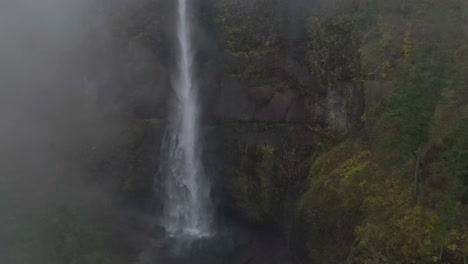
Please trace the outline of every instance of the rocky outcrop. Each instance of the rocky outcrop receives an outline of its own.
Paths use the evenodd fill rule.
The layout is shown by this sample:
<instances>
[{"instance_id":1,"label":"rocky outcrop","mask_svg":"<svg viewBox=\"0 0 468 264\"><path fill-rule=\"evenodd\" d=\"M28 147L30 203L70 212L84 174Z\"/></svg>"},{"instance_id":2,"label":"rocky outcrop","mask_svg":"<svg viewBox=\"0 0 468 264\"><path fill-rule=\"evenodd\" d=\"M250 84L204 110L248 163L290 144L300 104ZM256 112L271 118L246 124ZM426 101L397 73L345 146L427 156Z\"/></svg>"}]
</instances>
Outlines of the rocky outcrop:
<instances>
[{"instance_id":1,"label":"rocky outcrop","mask_svg":"<svg viewBox=\"0 0 468 264\"><path fill-rule=\"evenodd\" d=\"M111 154L107 154L107 158L98 163L99 171L102 175L110 175L113 179L106 179L107 182L114 181L113 190L117 193L122 206L149 212L153 212L159 208L157 196L158 177L160 158L160 147L162 144L165 124L160 120L154 118L149 120L135 120L129 123L121 144L114 147Z\"/></svg>"},{"instance_id":2,"label":"rocky outcrop","mask_svg":"<svg viewBox=\"0 0 468 264\"><path fill-rule=\"evenodd\" d=\"M222 81L217 94L217 98L214 99L215 110L214 112L216 116L221 117L225 119L230 119L234 120L247 121L252 120L255 107L254 103L250 101L240 81L233 78L227 78Z\"/></svg>"},{"instance_id":3,"label":"rocky outcrop","mask_svg":"<svg viewBox=\"0 0 468 264\"><path fill-rule=\"evenodd\" d=\"M308 157L314 156L328 146L332 145L337 140L323 131L285 123L235 122L221 124L212 128L210 140L217 148L205 149L205 155L212 161L217 160L215 166L223 165L216 172L211 174L215 186L216 198L220 211L236 219L265 228L271 228L287 237L292 220L291 216L295 201L308 185L308 173L311 161Z\"/></svg>"},{"instance_id":4,"label":"rocky outcrop","mask_svg":"<svg viewBox=\"0 0 468 264\"><path fill-rule=\"evenodd\" d=\"M193 40L198 44L195 77L199 91L204 121L219 120L303 124L316 127L337 129L352 132L360 129L360 119L364 111L364 96L361 84L351 81L337 83L327 88L313 72L301 53L301 48L292 46L282 46L280 39L288 35L276 20L271 32L264 36L267 43L247 48L234 46L227 48L224 42L227 37L255 38L258 29L253 26L247 30L254 35L248 34L244 36L230 35L223 31L237 29L234 24L227 28L213 22L207 22L207 17L202 18L203 27L195 27L197 38ZM171 71L175 66L172 62L174 58L173 35L166 30L173 20L172 14L159 14L160 10L172 10L172 4L166 1L155 4L148 3L137 5L121 18L132 22L123 28L121 40L122 55L115 70L120 79L115 85L121 87L124 100L135 115L140 119L165 118L170 110L170 103L176 100L173 92ZM241 1L238 6L245 12L260 12L259 3ZM217 16L222 14L211 13L219 10L207 10L206 4L196 3L205 6L200 16ZM293 37L296 41L303 40L305 32ZM288 15L279 9L277 15ZM270 15L264 14L267 19L275 19ZM231 72L233 68L238 69L238 73Z\"/></svg>"},{"instance_id":5,"label":"rocky outcrop","mask_svg":"<svg viewBox=\"0 0 468 264\"><path fill-rule=\"evenodd\" d=\"M215 117L218 119L236 121L275 122L295 124L306 124L323 128L329 128L352 132L359 130L362 125L361 118L365 111L365 102L364 87L362 83L358 82L340 83L335 87L329 89L325 96L316 98L308 97L298 91L283 85L263 85L251 87L232 77L221 83L219 88L220 92L218 97L214 98L216 107Z\"/></svg>"},{"instance_id":6,"label":"rocky outcrop","mask_svg":"<svg viewBox=\"0 0 468 264\"><path fill-rule=\"evenodd\" d=\"M343 83L339 83L335 89L329 89L325 102L325 108L327 119L327 126L333 128L341 129L350 132L354 132L358 130L362 127L361 117L364 113L365 104L364 89L362 82L352 82L348 83L344 82Z\"/></svg>"},{"instance_id":7,"label":"rocky outcrop","mask_svg":"<svg viewBox=\"0 0 468 264\"><path fill-rule=\"evenodd\" d=\"M285 89L278 89L273 95L269 101L267 102L265 107L260 107L259 104L259 109L255 114L255 121L280 122L285 122L290 109L292 106L297 96L296 94L289 90Z\"/></svg>"},{"instance_id":8,"label":"rocky outcrop","mask_svg":"<svg viewBox=\"0 0 468 264\"><path fill-rule=\"evenodd\" d=\"M244 65L245 61L226 50L217 46L217 31L209 32L198 29L197 34L210 41L203 40L196 58L197 68L195 75L201 108L203 125L202 136L207 139L204 143L203 154L207 176L211 177L213 186L212 197L218 208L217 212L231 220L267 230L287 240L291 238L294 222L294 215L297 201L309 186L309 173L312 160L341 139L342 132L353 133L361 128L365 104L364 85L359 82L343 80L328 87L324 86L312 72L306 62L297 55L298 50L289 51L273 46L278 44L273 37L270 44L261 44L260 50L265 48L266 52L253 50L253 57L258 56L258 60L247 61L249 65ZM146 59L141 64L127 63L129 77L125 84L132 111L140 121L135 122L132 142L127 147L127 176L122 179L119 190L125 201L148 212L153 212L162 206L157 203L159 155L164 131L164 123L157 120L165 118L170 110L169 102L175 102L175 95L171 88L170 63L168 41L150 42L158 47L146 49L143 54L130 54L129 58L142 56ZM249 248L258 247L263 253L265 242L258 246L249 239L235 263L243 263L257 255ZM231 67L249 70L246 74L233 74ZM146 40L139 35L138 42Z\"/></svg>"}]
</instances>

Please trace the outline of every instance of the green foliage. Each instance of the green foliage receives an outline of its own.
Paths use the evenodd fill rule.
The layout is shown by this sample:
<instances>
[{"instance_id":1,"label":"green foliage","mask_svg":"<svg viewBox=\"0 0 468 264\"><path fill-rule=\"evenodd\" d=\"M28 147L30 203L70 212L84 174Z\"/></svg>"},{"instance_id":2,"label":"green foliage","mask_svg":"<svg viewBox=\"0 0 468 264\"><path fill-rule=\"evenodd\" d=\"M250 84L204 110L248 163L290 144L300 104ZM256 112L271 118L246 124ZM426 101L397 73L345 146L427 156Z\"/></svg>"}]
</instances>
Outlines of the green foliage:
<instances>
[{"instance_id":1,"label":"green foliage","mask_svg":"<svg viewBox=\"0 0 468 264\"><path fill-rule=\"evenodd\" d=\"M462 184L467 174L468 124L467 119L462 119L452 126L451 132L446 134L441 144L427 151L426 158L431 167L420 184L421 193L420 204L414 204L412 182L414 161L411 157L407 161L395 156L400 167L388 167L388 158L378 159L382 154L373 155L366 146L350 142L340 145L315 161L310 170L311 186L298 203L297 210L298 227L304 235L303 239L311 260L325 259L334 263L340 263L347 257L347 263L437 263L440 259L441 247L444 253L444 258L461 259L466 253L466 224L463 220L461 202L468 188ZM335 253L337 249L341 252L350 252L340 256ZM340 221L341 217L346 217L346 224ZM346 230L354 230L354 234L348 234ZM326 251L332 248L334 253Z\"/></svg>"},{"instance_id":2,"label":"green foliage","mask_svg":"<svg viewBox=\"0 0 468 264\"><path fill-rule=\"evenodd\" d=\"M300 160L313 160L309 173L310 184L296 204L294 245L306 259L322 263L342 263L347 259L348 263L414 263L461 262L467 258L468 230L466 221L468 197L468 190L464 183L468 176L468 74L468 50L466 30L466 1L452 0L422 0L372 1L343 1L344 8L336 7L322 13L325 9L309 10L305 45L303 55L313 75L320 79L322 86L335 88L337 83L361 79L384 80L393 86L382 101L375 102L361 118L365 125L364 135L343 143L342 137L314 129L322 140L314 153L306 157L294 156L296 164L301 164ZM223 26L224 44L229 53L240 62L233 73L246 79L254 75L257 80L274 80L270 65L275 63L283 45L280 35L280 24L287 18L275 11L278 1L264 0L247 7L226 1L219 23ZM267 161L271 155L268 149L255 148L246 160L256 160L245 165L236 185L242 206L250 208L254 217L263 221L273 217L277 198L281 196L284 183L277 176L287 170L276 161L272 168ZM414 199L415 167L419 167L418 182L419 196L416 203ZM420 164L416 165L415 151L421 153ZM316 153L327 153L317 158ZM311 106L306 99L306 108Z\"/></svg>"},{"instance_id":3,"label":"green foliage","mask_svg":"<svg viewBox=\"0 0 468 264\"><path fill-rule=\"evenodd\" d=\"M274 183L275 150L273 146L267 145L252 146L242 145L239 148L240 158L238 167L232 171L232 179L228 186L228 190L235 208L250 221L257 223L265 222L272 214L272 204L277 193L275 192Z\"/></svg>"},{"instance_id":4,"label":"green foliage","mask_svg":"<svg viewBox=\"0 0 468 264\"><path fill-rule=\"evenodd\" d=\"M388 17L380 16L367 21L368 25L364 27L364 36L360 47L361 63L361 74L363 79L386 79L391 77L396 63L395 59L399 54L398 44L399 38L398 33L398 28L396 28L395 22L393 17Z\"/></svg>"},{"instance_id":5,"label":"green foliage","mask_svg":"<svg viewBox=\"0 0 468 264\"><path fill-rule=\"evenodd\" d=\"M258 67L268 56L272 56L277 50L279 46L279 38L278 33L280 22L277 18L275 13L277 4L277 0L264 0L256 1L248 8L240 2L223 0L221 3L220 14L217 18L217 22L222 28L224 46L226 51L234 57L238 62L231 66L231 73L236 76L247 79L254 75L263 75L268 74L266 67Z\"/></svg>"},{"instance_id":6,"label":"green foliage","mask_svg":"<svg viewBox=\"0 0 468 264\"><path fill-rule=\"evenodd\" d=\"M309 19L308 27L308 38L307 61L313 73L321 79L323 85L327 87L334 85L338 80L351 80L359 76L360 70L360 60L359 49L361 38L358 25L359 23L357 16L344 15L328 18L313 17Z\"/></svg>"},{"instance_id":7,"label":"green foliage","mask_svg":"<svg viewBox=\"0 0 468 264\"><path fill-rule=\"evenodd\" d=\"M447 72L448 76L447 81L446 95L452 104L456 105L460 105L468 103L468 89L466 88L468 85L468 75L466 74L468 71L468 38L460 47L455 50L450 62L447 68ZM468 110L464 113L463 113L465 117L468 116Z\"/></svg>"},{"instance_id":8,"label":"green foliage","mask_svg":"<svg viewBox=\"0 0 468 264\"><path fill-rule=\"evenodd\" d=\"M383 122L390 125L383 136L379 133L377 140L387 141L387 147L379 150L385 158L379 162L380 166L369 192L364 201L364 211L365 219L361 225L356 228L356 240L349 263L435 263L439 262L441 247L445 252L445 257L462 258L463 250L459 246L466 236L460 235L453 239L457 242L449 243L452 230L465 230L461 215L461 200L467 189L463 184L467 165L465 154L467 148L466 141L468 137L467 120L458 116L438 117L441 113L454 114L454 109L460 108L447 106L447 102L439 95L443 86L445 76L440 74L430 65L424 64L417 51L410 58L411 62L404 65L406 71L399 75L401 86L390 99L383 113ZM414 205L412 201L412 183L414 159L409 156L410 151L419 148L426 149L422 164L429 167L429 171L424 172L420 184L420 204ZM390 168L387 173L384 168Z\"/></svg>"},{"instance_id":9,"label":"green foliage","mask_svg":"<svg viewBox=\"0 0 468 264\"><path fill-rule=\"evenodd\" d=\"M460 259L463 254L458 246L465 235L459 235L456 242L449 244L450 230L460 225L461 200L467 188L463 186L464 168L468 165L460 161L466 148L466 139L468 135L466 128L467 120L456 114L461 109L450 104L442 95L444 86L450 78L442 69L447 66L443 61L436 63L430 61L431 49L412 47L407 43L405 61L399 65L398 73L394 77L394 82L398 87L388 101L382 112L382 118L378 124L384 128L374 135L373 141L380 142L384 147L378 149L378 156L385 157L380 163L379 176L370 187L370 194L366 196L363 209L366 217L362 224L356 228L356 240L349 263L436 263L440 261L440 251L445 249L445 254ZM419 183L420 195L420 204L414 205L412 201L413 189L411 180L414 176L415 159L411 157L410 153L419 149L424 150L422 165L430 167L429 171L424 171Z\"/></svg>"},{"instance_id":10,"label":"green foliage","mask_svg":"<svg viewBox=\"0 0 468 264\"><path fill-rule=\"evenodd\" d=\"M318 261L326 259L333 263L342 263L347 257L351 244L354 239L353 231L361 216L360 209L369 180L372 163L370 151L363 145L348 142L341 145L315 160L310 171L310 178L311 186L298 202L296 216L298 220L298 227L306 235L304 243L307 245L308 257L311 261Z\"/></svg>"},{"instance_id":11,"label":"green foliage","mask_svg":"<svg viewBox=\"0 0 468 264\"><path fill-rule=\"evenodd\" d=\"M439 75L435 74L439 65L429 65L426 59L428 54L423 51L411 51L416 53L412 59L399 67L399 73L393 83L398 87L393 94L387 101L386 109L382 116L385 126L385 130L382 135L377 135L383 147L389 154L393 154L403 158L407 157L411 153L417 150L428 142L429 130L434 120L434 114L440 95L441 90L443 86L443 78Z\"/></svg>"},{"instance_id":12,"label":"green foliage","mask_svg":"<svg viewBox=\"0 0 468 264\"><path fill-rule=\"evenodd\" d=\"M272 204L272 194L273 188L271 179L274 173L274 163L275 159L274 154L275 149L269 145L261 145L258 150L261 156L261 160L256 168L256 173L260 180L260 185L261 197L260 202L261 206L265 212L270 212Z\"/></svg>"},{"instance_id":13,"label":"green foliage","mask_svg":"<svg viewBox=\"0 0 468 264\"><path fill-rule=\"evenodd\" d=\"M356 240L349 263L431 263L433 257L441 243L441 239L437 237L437 230L440 225L440 218L435 211L425 207L412 205L412 188L396 175L387 178L383 183L377 182L371 185L369 195L365 198L363 207L366 218L361 225L356 228Z\"/></svg>"}]
</instances>

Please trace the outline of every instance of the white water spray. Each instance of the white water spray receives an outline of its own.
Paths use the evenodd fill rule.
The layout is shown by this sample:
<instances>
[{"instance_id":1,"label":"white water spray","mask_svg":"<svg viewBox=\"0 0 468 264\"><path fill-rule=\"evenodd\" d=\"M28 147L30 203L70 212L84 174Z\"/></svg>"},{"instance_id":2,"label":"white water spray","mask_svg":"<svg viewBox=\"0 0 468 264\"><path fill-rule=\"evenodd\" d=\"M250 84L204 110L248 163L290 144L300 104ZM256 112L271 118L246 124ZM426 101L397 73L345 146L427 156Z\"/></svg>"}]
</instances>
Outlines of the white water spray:
<instances>
[{"instance_id":1,"label":"white water spray","mask_svg":"<svg viewBox=\"0 0 468 264\"><path fill-rule=\"evenodd\" d=\"M210 185L203 170L199 140L197 93L193 80L193 53L191 39L191 29L187 9L187 0L178 0L178 11L177 32L179 52L177 79L175 85L177 97L176 106L172 113L172 123L163 149L166 153L166 159L164 163L165 185L166 194L164 205L163 225L171 236L189 236L202 237L210 235L211 216Z\"/></svg>"}]
</instances>

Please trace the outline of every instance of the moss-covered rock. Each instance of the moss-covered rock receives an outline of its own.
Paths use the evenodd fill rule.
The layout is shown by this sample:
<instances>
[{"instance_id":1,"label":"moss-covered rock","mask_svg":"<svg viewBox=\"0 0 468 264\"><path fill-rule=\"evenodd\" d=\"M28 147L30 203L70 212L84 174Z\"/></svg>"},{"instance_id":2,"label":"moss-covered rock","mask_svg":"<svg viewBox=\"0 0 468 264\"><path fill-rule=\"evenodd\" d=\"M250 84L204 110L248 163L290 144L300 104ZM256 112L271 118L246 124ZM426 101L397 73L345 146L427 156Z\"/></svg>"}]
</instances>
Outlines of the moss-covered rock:
<instances>
[{"instance_id":1,"label":"moss-covered rock","mask_svg":"<svg viewBox=\"0 0 468 264\"><path fill-rule=\"evenodd\" d=\"M228 186L229 196L232 201L232 208L237 211L250 222L257 223L262 223L269 222L272 216L272 204L280 194L276 193L274 189L275 173L274 169L275 165L275 150L273 146L269 145L259 145L255 146L241 145L238 150L240 157L238 167L233 169L231 179Z\"/></svg>"},{"instance_id":2,"label":"moss-covered rock","mask_svg":"<svg viewBox=\"0 0 468 264\"><path fill-rule=\"evenodd\" d=\"M299 200L297 206L295 227L293 240L299 255L311 261L324 261L328 263L343 263L349 254L354 238L354 230L361 218L360 207L364 198L364 193L370 177L370 170L372 166L371 152L364 145L348 142L339 146L322 156L316 159L310 170L310 187L307 191Z\"/></svg>"}]
</instances>

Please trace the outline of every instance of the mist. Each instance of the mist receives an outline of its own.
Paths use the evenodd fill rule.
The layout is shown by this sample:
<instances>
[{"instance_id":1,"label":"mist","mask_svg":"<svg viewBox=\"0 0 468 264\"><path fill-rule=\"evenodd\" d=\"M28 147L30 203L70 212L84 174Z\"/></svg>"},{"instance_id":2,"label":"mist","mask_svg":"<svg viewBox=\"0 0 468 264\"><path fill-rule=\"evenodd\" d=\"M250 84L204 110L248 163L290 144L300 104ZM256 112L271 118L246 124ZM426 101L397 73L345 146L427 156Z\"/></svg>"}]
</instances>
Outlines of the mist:
<instances>
[{"instance_id":1,"label":"mist","mask_svg":"<svg viewBox=\"0 0 468 264\"><path fill-rule=\"evenodd\" d=\"M0 9L0 156L0 263L46 263L49 241L44 230L55 211L62 207L85 212L107 207L110 193L90 179L97 176L92 174L93 150L114 144L122 124L118 119L110 116L120 111L116 100L111 104L102 103L107 96L104 87L110 82L106 78L106 68L109 62L105 52L109 47L109 30L104 1L15 0L2 2Z\"/></svg>"},{"instance_id":2,"label":"mist","mask_svg":"<svg viewBox=\"0 0 468 264\"><path fill-rule=\"evenodd\" d=\"M377 263L466 263L468 258L468 162L468 79L468 2L464 0L289 0L187 0L186 11L177 13L179 0L0 0L0 264L166 264L363 263L371 260ZM197 230L202 221L206 235L191 237L179 230ZM183 87L190 107L184 108L178 94ZM188 146L192 166L184 166ZM179 133L175 129L183 124L192 129ZM200 193L200 202L186 202ZM189 76L180 88L180 76Z\"/></svg>"}]
</instances>

